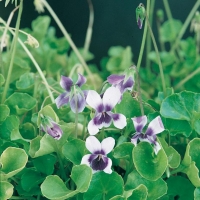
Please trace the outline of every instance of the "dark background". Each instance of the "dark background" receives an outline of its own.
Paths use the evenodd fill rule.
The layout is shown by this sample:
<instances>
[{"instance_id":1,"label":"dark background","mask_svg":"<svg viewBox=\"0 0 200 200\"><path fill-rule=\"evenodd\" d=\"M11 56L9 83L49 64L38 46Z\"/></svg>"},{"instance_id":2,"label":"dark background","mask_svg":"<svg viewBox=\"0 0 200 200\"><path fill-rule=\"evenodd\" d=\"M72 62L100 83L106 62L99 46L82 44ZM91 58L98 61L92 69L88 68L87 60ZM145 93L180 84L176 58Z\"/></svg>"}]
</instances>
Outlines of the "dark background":
<instances>
[{"instance_id":1,"label":"dark background","mask_svg":"<svg viewBox=\"0 0 200 200\"><path fill-rule=\"evenodd\" d=\"M92 0L94 8L94 21L93 32L90 50L95 56L95 61L98 66L101 58L107 55L108 50L110 46L115 46L120 45L125 47L129 45L132 49L134 56L133 60L136 62L139 53L143 30L139 30L136 23L135 10L139 3L143 3L146 4L146 1L134 0ZM47 0L54 10L64 25L67 31L70 33L73 40L78 47L83 47L89 18L89 12L87 0ZM197 0L168 0L172 11L173 18L180 19L183 23ZM24 7L21 22L21 28L30 27L30 22L38 16L33 5L33 0L24 0ZM10 12L15 7L10 3L5 9L4 5L6 0L0 1L0 16L6 21ZM160 8L164 10L163 0L156 0L155 4L154 19L156 11ZM157 36L156 24L154 20L153 28L156 38ZM59 37L63 35L58 28L57 29L57 36ZM194 34L187 31L184 37ZM57 27L53 19L52 20L51 25ZM17 13L11 24L13 27ZM41 15L49 14L47 10ZM167 18L166 13L165 15L165 21Z\"/></svg>"}]
</instances>

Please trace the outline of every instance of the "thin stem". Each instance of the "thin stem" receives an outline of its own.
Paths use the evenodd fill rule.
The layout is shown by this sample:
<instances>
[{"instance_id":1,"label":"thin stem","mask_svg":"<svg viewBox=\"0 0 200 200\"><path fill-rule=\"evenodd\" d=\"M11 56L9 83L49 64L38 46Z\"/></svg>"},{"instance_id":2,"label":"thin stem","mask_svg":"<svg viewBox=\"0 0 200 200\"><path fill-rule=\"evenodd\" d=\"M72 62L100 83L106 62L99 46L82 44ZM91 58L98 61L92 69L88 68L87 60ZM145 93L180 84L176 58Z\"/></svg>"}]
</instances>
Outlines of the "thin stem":
<instances>
[{"instance_id":1,"label":"thin stem","mask_svg":"<svg viewBox=\"0 0 200 200\"><path fill-rule=\"evenodd\" d=\"M80 67L82 66L82 65L78 63L79 64L74 65L69 75L69 78L73 78L72 77L75 71L76 70Z\"/></svg>"},{"instance_id":2,"label":"thin stem","mask_svg":"<svg viewBox=\"0 0 200 200\"><path fill-rule=\"evenodd\" d=\"M197 0L197 1L192 9L189 14L182 27L175 41L173 47L172 45L171 52L172 52L176 49L178 45L186 30L192 19L192 18L194 15L196 11L200 5L200 0Z\"/></svg>"},{"instance_id":3,"label":"thin stem","mask_svg":"<svg viewBox=\"0 0 200 200\"><path fill-rule=\"evenodd\" d=\"M0 48L1 50L0 51L3 51L3 45L6 35L6 34L8 30L8 28L10 24L12 19L15 12L19 7L18 5L10 14L6 24L5 29L2 36L1 41Z\"/></svg>"},{"instance_id":4,"label":"thin stem","mask_svg":"<svg viewBox=\"0 0 200 200\"><path fill-rule=\"evenodd\" d=\"M89 48L91 41L93 29L94 17L94 10L93 5L91 0L87 0L89 8L89 22L87 30L85 42L84 46L84 50L83 55L86 56L89 49Z\"/></svg>"},{"instance_id":5,"label":"thin stem","mask_svg":"<svg viewBox=\"0 0 200 200\"><path fill-rule=\"evenodd\" d=\"M16 31L13 43L13 47L11 57L10 63L7 76L5 85L4 90L2 96L2 100L1 102L3 103L5 101L7 92L10 82L10 80L12 72L14 60L16 49L17 42L18 36L18 32L20 24L21 16L23 8L23 0L20 1L20 2L18 15L16 25Z\"/></svg>"},{"instance_id":6,"label":"thin stem","mask_svg":"<svg viewBox=\"0 0 200 200\"><path fill-rule=\"evenodd\" d=\"M76 106L75 104L76 108L75 119L75 138L77 138L78 132L77 134L78 130L78 100L76 92L76 87L74 84L75 101Z\"/></svg>"},{"instance_id":7,"label":"thin stem","mask_svg":"<svg viewBox=\"0 0 200 200\"><path fill-rule=\"evenodd\" d=\"M161 24L158 18L156 23L157 27L158 33L158 38L160 45L161 51L165 51L165 46L161 39Z\"/></svg>"},{"instance_id":8,"label":"thin stem","mask_svg":"<svg viewBox=\"0 0 200 200\"><path fill-rule=\"evenodd\" d=\"M137 68L138 74L140 69L141 63L141 62L144 50L145 43L147 34L147 24L145 19L145 23L143 35L142 42L141 46L138 60L137 64ZM150 6L150 0L147 0L147 6L146 10L147 14L149 14Z\"/></svg>"},{"instance_id":9,"label":"thin stem","mask_svg":"<svg viewBox=\"0 0 200 200\"><path fill-rule=\"evenodd\" d=\"M41 0L44 5L50 13L56 22L61 31L69 43L71 47L75 53L79 60L83 66L85 70L91 79L94 85L95 85L95 81L90 70L82 56L72 40L68 33L59 19L53 10L47 2L46 0Z\"/></svg>"},{"instance_id":10,"label":"thin stem","mask_svg":"<svg viewBox=\"0 0 200 200\"><path fill-rule=\"evenodd\" d=\"M192 78L197 74L200 73L200 65L197 69L190 74L188 75L181 81L175 86L175 89L178 89L179 88Z\"/></svg>"},{"instance_id":11,"label":"thin stem","mask_svg":"<svg viewBox=\"0 0 200 200\"><path fill-rule=\"evenodd\" d=\"M51 87L47 84L49 83L47 82L45 77L41 69L36 61L28 49L20 39L18 37L18 41L25 51L35 66L39 74L45 85L49 95L51 99L52 103L54 103L54 98L52 93L50 89L48 88ZM9 31L13 34L11 35L15 35L15 34L9 27ZM2 22L5 24L5 23L3 20Z\"/></svg>"},{"instance_id":12,"label":"thin stem","mask_svg":"<svg viewBox=\"0 0 200 200\"><path fill-rule=\"evenodd\" d=\"M156 43L155 38L150 25L149 23L148 16L146 16L146 19L148 26L151 36L153 43L156 53L158 60L159 68L161 77L163 90L164 94L165 97L166 95L166 87L164 77L163 69L162 64L161 62L159 53L158 48Z\"/></svg>"},{"instance_id":13,"label":"thin stem","mask_svg":"<svg viewBox=\"0 0 200 200\"><path fill-rule=\"evenodd\" d=\"M149 31L147 33L146 51L146 67L148 71L148 76L150 76L151 69L150 68L151 61L148 57L149 53L150 53L152 44L151 41L151 37ZM152 24L153 20L153 12L155 4L155 0L152 0L152 2L150 6L149 16L151 27L153 23Z\"/></svg>"}]
</instances>

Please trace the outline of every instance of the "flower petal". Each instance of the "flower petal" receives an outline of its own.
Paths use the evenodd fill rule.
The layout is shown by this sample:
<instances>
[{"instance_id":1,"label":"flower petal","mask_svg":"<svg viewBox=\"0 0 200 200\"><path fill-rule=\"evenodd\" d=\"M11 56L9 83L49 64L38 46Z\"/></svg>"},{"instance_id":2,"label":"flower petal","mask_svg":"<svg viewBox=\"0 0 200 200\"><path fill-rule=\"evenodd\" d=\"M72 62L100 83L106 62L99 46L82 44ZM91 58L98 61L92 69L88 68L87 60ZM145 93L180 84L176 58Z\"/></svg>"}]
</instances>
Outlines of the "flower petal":
<instances>
[{"instance_id":1,"label":"flower petal","mask_svg":"<svg viewBox=\"0 0 200 200\"><path fill-rule=\"evenodd\" d=\"M154 151L156 155L157 155L160 149L161 149L161 146L157 141L154 146Z\"/></svg>"},{"instance_id":2,"label":"flower petal","mask_svg":"<svg viewBox=\"0 0 200 200\"><path fill-rule=\"evenodd\" d=\"M141 133L137 133L131 138L131 141L136 147L137 143L137 142L140 137Z\"/></svg>"},{"instance_id":3,"label":"flower petal","mask_svg":"<svg viewBox=\"0 0 200 200\"><path fill-rule=\"evenodd\" d=\"M77 84L80 88L86 81L86 78L82 75L78 73L78 79L76 83L76 86Z\"/></svg>"},{"instance_id":4,"label":"flower petal","mask_svg":"<svg viewBox=\"0 0 200 200\"><path fill-rule=\"evenodd\" d=\"M88 131L90 135L94 135L98 133L99 131L99 129L97 125L95 125L94 120L93 118L88 124Z\"/></svg>"},{"instance_id":5,"label":"flower petal","mask_svg":"<svg viewBox=\"0 0 200 200\"><path fill-rule=\"evenodd\" d=\"M145 134L150 135L150 136L153 135L160 133L165 130L161 119L160 116L158 116L150 122L147 129Z\"/></svg>"},{"instance_id":6,"label":"flower petal","mask_svg":"<svg viewBox=\"0 0 200 200\"><path fill-rule=\"evenodd\" d=\"M114 147L115 143L115 142L114 138L110 137L106 138L101 142L101 149L104 153L105 151L105 155L111 152Z\"/></svg>"},{"instance_id":7,"label":"flower petal","mask_svg":"<svg viewBox=\"0 0 200 200\"><path fill-rule=\"evenodd\" d=\"M142 131L144 127L147 123L147 119L146 115L139 117L131 118L133 122L136 132L140 132L138 133L142 132Z\"/></svg>"},{"instance_id":8,"label":"flower petal","mask_svg":"<svg viewBox=\"0 0 200 200\"><path fill-rule=\"evenodd\" d=\"M65 104L67 104L69 101L69 94L67 93L63 93L59 95L55 100L55 101L57 108L59 108Z\"/></svg>"},{"instance_id":9,"label":"flower petal","mask_svg":"<svg viewBox=\"0 0 200 200\"><path fill-rule=\"evenodd\" d=\"M118 88L113 87L109 87L111 88L108 88L105 92L103 96L103 104L105 108L105 111L111 111L115 106L118 102L120 100L121 94Z\"/></svg>"},{"instance_id":10,"label":"flower petal","mask_svg":"<svg viewBox=\"0 0 200 200\"><path fill-rule=\"evenodd\" d=\"M84 144L86 144L86 148L92 153L99 152L101 152L101 144L98 139L94 136L90 136L86 139L86 143Z\"/></svg>"},{"instance_id":11,"label":"flower petal","mask_svg":"<svg viewBox=\"0 0 200 200\"><path fill-rule=\"evenodd\" d=\"M70 105L71 109L74 113L79 113L83 111L86 105L86 103L84 95L83 95L80 93L76 93L76 95L75 93L70 101Z\"/></svg>"},{"instance_id":12,"label":"flower petal","mask_svg":"<svg viewBox=\"0 0 200 200\"><path fill-rule=\"evenodd\" d=\"M112 114L113 122L114 126L117 128L122 129L127 125L126 118L123 114Z\"/></svg>"},{"instance_id":13,"label":"flower petal","mask_svg":"<svg viewBox=\"0 0 200 200\"><path fill-rule=\"evenodd\" d=\"M103 171L106 173L111 174L112 172L111 165L112 167L112 161L109 157L108 160L107 166Z\"/></svg>"},{"instance_id":14,"label":"flower petal","mask_svg":"<svg viewBox=\"0 0 200 200\"><path fill-rule=\"evenodd\" d=\"M111 116L106 113L102 113L100 118L95 117L94 120L94 122L98 127L100 129L103 127L109 127L111 125L112 121L112 120Z\"/></svg>"},{"instance_id":15,"label":"flower petal","mask_svg":"<svg viewBox=\"0 0 200 200\"><path fill-rule=\"evenodd\" d=\"M134 83L133 78L131 77L129 77L127 81L124 83L122 83L120 91L122 94L127 90L132 90Z\"/></svg>"},{"instance_id":16,"label":"flower petal","mask_svg":"<svg viewBox=\"0 0 200 200\"><path fill-rule=\"evenodd\" d=\"M114 85L118 84L124 80L125 76L126 75L120 75L112 74L114 75L109 75L111 76L107 77L108 82L113 85Z\"/></svg>"},{"instance_id":17,"label":"flower petal","mask_svg":"<svg viewBox=\"0 0 200 200\"><path fill-rule=\"evenodd\" d=\"M108 165L108 161L109 162L107 157L101 155L97 155L97 156L96 158L92 160L90 165L94 171L100 171L104 170Z\"/></svg>"},{"instance_id":18,"label":"flower petal","mask_svg":"<svg viewBox=\"0 0 200 200\"><path fill-rule=\"evenodd\" d=\"M92 90L91 89L88 93L86 100L86 101L88 104L90 106L96 110L97 110L100 105L102 105L102 100L100 96L96 91Z\"/></svg>"},{"instance_id":19,"label":"flower petal","mask_svg":"<svg viewBox=\"0 0 200 200\"><path fill-rule=\"evenodd\" d=\"M82 157L81 164L85 164L89 166L90 166L89 157L90 159L91 154L86 154L88 155L85 155Z\"/></svg>"},{"instance_id":20,"label":"flower petal","mask_svg":"<svg viewBox=\"0 0 200 200\"><path fill-rule=\"evenodd\" d=\"M47 133L55 139L58 140L60 139L63 133L62 129L54 122L51 122L53 126L51 127L48 126L47 129Z\"/></svg>"},{"instance_id":21,"label":"flower petal","mask_svg":"<svg viewBox=\"0 0 200 200\"><path fill-rule=\"evenodd\" d=\"M71 87L73 84L73 83L72 79L64 76L61 76L60 84L62 88L66 90L68 92L70 92L71 88Z\"/></svg>"}]
</instances>

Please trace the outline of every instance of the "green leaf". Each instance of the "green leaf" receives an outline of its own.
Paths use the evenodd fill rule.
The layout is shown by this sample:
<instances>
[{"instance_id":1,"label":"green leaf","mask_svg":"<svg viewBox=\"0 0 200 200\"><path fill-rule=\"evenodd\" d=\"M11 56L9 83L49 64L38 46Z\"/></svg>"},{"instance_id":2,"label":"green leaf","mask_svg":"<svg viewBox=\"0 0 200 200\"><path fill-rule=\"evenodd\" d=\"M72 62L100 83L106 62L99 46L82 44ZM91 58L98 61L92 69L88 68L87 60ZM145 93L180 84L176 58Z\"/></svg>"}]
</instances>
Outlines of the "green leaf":
<instances>
[{"instance_id":1,"label":"green leaf","mask_svg":"<svg viewBox=\"0 0 200 200\"><path fill-rule=\"evenodd\" d=\"M165 99L164 100L162 103L161 108L161 115L167 118L175 119L180 120L186 120L191 122L192 125L196 119L197 121L200 117L197 113L200 113L200 94L187 91L183 91L183 92L175 94L173 94Z\"/></svg>"},{"instance_id":2,"label":"green leaf","mask_svg":"<svg viewBox=\"0 0 200 200\"><path fill-rule=\"evenodd\" d=\"M72 179L75 183L77 187L77 189L76 190L82 193L87 191L89 187L91 179L92 179L92 169L86 165L77 165L72 168L71 177Z\"/></svg>"},{"instance_id":3,"label":"green leaf","mask_svg":"<svg viewBox=\"0 0 200 200\"><path fill-rule=\"evenodd\" d=\"M141 116L140 105L138 101L132 97L130 93L126 92L127 93L124 93L122 101L121 100L120 104L117 104L115 108L117 113L119 113L123 114L128 118L136 117L137 116ZM154 112L154 111L151 106L147 104L143 104L144 107L144 111L146 115L149 113Z\"/></svg>"},{"instance_id":4,"label":"green leaf","mask_svg":"<svg viewBox=\"0 0 200 200\"><path fill-rule=\"evenodd\" d=\"M148 190L146 186L142 184L140 185L134 189L132 190L132 194L129 198L128 196L128 200L146 200L148 195Z\"/></svg>"},{"instance_id":5,"label":"green leaf","mask_svg":"<svg viewBox=\"0 0 200 200\"><path fill-rule=\"evenodd\" d=\"M181 164L185 166L185 170L184 168L183 172L186 173L189 179L195 187L200 187L200 180L199 176L200 166L200 161L199 157L200 153L200 140L199 138L195 138L189 142L187 146L185 155L183 160Z\"/></svg>"},{"instance_id":6,"label":"green leaf","mask_svg":"<svg viewBox=\"0 0 200 200\"><path fill-rule=\"evenodd\" d=\"M31 123L27 122L28 123L25 123L21 126L20 133L23 138L28 139L30 140L35 138L36 134L35 126Z\"/></svg>"},{"instance_id":7,"label":"green leaf","mask_svg":"<svg viewBox=\"0 0 200 200\"><path fill-rule=\"evenodd\" d=\"M27 169L25 173L23 173L23 175L21 177L21 185L23 189L24 190L28 192L32 189L36 187L41 183L42 183L44 179L45 178L41 176L41 174L33 169Z\"/></svg>"},{"instance_id":8,"label":"green leaf","mask_svg":"<svg viewBox=\"0 0 200 200\"><path fill-rule=\"evenodd\" d=\"M120 175L119 176L116 172L112 172L112 174L107 174L103 172L98 172L94 174L93 175L92 180L90 184L90 186L86 193L84 195L84 200L100 199L104 199L107 200L117 195L122 195L123 191L123 180Z\"/></svg>"},{"instance_id":9,"label":"green leaf","mask_svg":"<svg viewBox=\"0 0 200 200\"><path fill-rule=\"evenodd\" d=\"M128 142L125 142L115 148L114 151L113 156L118 159L126 159L130 161L132 157L132 153L134 145L132 143Z\"/></svg>"},{"instance_id":10,"label":"green leaf","mask_svg":"<svg viewBox=\"0 0 200 200\"><path fill-rule=\"evenodd\" d=\"M20 78L16 83L16 88L19 90L21 90L25 92L30 91L31 91L32 88L33 90L34 84L34 73L26 73L22 75L21 74Z\"/></svg>"},{"instance_id":11,"label":"green leaf","mask_svg":"<svg viewBox=\"0 0 200 200\"><path fill-rule=\"evenodd\" d=\"M54 169L54 164L56 163L56 159L55 155L48 154L50 155L46 155L38 157L34 159L32 160L34 161L32 161L34 165L38 172L40 172L47 175L51 175L53 173Z\"/></svg>"},{"instance_id":12,"label":"green leaf","mask_svg":"<svg viewBox=\"0 0 200 200\"><path fill-rule=\"evenodd\" d=\"M155 181L161 177L165 171L168 164L167 156L166 155L163 149L160 150L156 156L154 153L154 151L151 145L147 142L140 142L133 150L133 162L135 165L136 169L139 173L140 175L146 179L151 181Z\"/></svg>"},{"instance_id":13,"label":"green leaf","mask_svg":"<svg viewBox=\"0 0 200 200\"><path fill-rule=\"evenodd\" d=\"M174 198L178 196L180 200L186 200L193 199L194 197L194 187L189 180L183 177L179 176L172 176L165 182L167 182L168 188L167 195L171 197L172 198Z\"/></svg>"},{"instance_id":14,"label":"green leaf","mask_svg":"<svg viewBox=\"0 0 200 200\"><path fill-rule=\"evenodd\" d=\"M3 75L1 73L0 75L0 87L5 83L5 79Z\"/></svg>"},{"instance_id":15,"label":"green leaf","mask_svg":"<svg viewBox=\"0 0 200 200\"><path fill-rule=\"evenodd\" d=\"M22 170L25 166L28 160L28 157L26 153L23 149L12 147L8 147L2 154L0 160L2 166L1 171L5 173L7 178L9 178L13 176Z\"/></svg>"},{"instance_id":16,"label":"green leaf","mask_svg":"<svg viewBox=\"0 0 200 200\"><path fill-rule=\"evenodd\" d=\"M1 184L0 191L0 199L2 200L6 200L11 198L12 197L13 191L14 186L8 182L6 181L0 181L0 186Z\"/></svg>"},{"instance_id":17,"label":"green leaf","mask_svg":"<svg viewBox=\"0 0 200 200\"><path fill-rule=\"evenodd\" d=\"M168 160L168 164L170 168L176 168L180 165L180 161L181 159L180 155L172 146L168 146L168 145L164 139L160 138L159 137L159 141L160 141L165 152L167 156Z\"/></svg>"},{"instance_id":18,"label":"green leaf","mask_svg":"<svg viewBox=\"0 0 200 200\"><path fill-rule=\"evenodd\" d=\"M175 40L177 35L180 31L180 30L182 27L182 22L179 20L178 20L173 19L169 20L163 23L163 25L161 27L160 31L161 41L166 42L171 42Z\"/></svg>"},{"instance_id":19,"label":"green leaf","mask_svg":"<svg viewBox=\"0 0 200 200\"><path fill-rule=\"evenodd\" d=\"M148 193L148 200L154 200L159 198L165 194L167 193L167 185L164 180L160 178L155 181L150 181L146 179L141 176L140 175L135 169L134 171L129 174L128 177L127 181L125 185L125 191L128 191L136 188L140 185L142 184L142 185L146 186ZM149 169L149 173L151 173L151 169ZM144 188L141 189L144 190Z\"/></svg>"},{"instance_id":20,"label":"green leaf","mask_svg":"<svg viewBox=\"0 0 200 200\"><path fill-rule=\"evenodd\" d=\"M80 192L85 192L88 188L91 180L92 174L92 169L89 167L85 165L81 165L79 166L75 166L73 167L71 177L77 186L77 189L73 191L68 189L62 180L56 175L51 175L47 177L46 178L42 184L41 187L42 194L49 199L54 200L64 200L69 198L75 195Z\"/></svg>"},{"instance_id":21,"label":"green leaf","mask_svg":"<svg viewBox=\"0 0 200 200\"><path fill-rule=\"evenodd\" d=\"M87 150L85 146L85 142L81 140L77 139L74 139L64 144L62 150L63 155L70 161L74 164L77 165L81 163L81 160Z\"/></svg>"},{"instance_id":22,"label":"green leaf","mask_svg":"<svg viewBox=\"0 0 200 200\"><path fill-rule=\"evenodd\" d=\"M0 114L1 112L0 117L0 122L6 121L5 120L8 116L10 112L10 110L7 105L1 104L0 105Z\"/></svg>"},{"instance_id":23,"label":"green leaf","mask_svg":"<svg viewBox=\"0 0 200 200\"><path fill-rule=\"evenodd\" d=\"M29 155L33 158L34 158L48 154L55 152L55 146L56 144L54 139L50 136L46 134L43 137L39 136L38 136L32 140L31 140L30 144Z\"/></svg>"},{"instance_id":24,"label":"green leaf","mask_svg":"<svg viewBox=\"0 0 200 200\"><path fill-rule=\"evenodd\" d=\"M4 122L0 125L0 136L2 139L9 140L10 138L10 134L11 136L12 131L19 129L19 122L20 124L18 117L13 115L9 116L8 116Z\"/></svg>"},{"instance_id":25,"label":"green leaf","mask_svg":"<svg viewBox=\"0 0 200 200\"><path fill-rule=\"evenodd\" d=\"M194 200L200 200L200 188L195 188L194 195Z\"/></svg>"},{"instance_id":26,"label":"green leaf","mask_svg":"<svg viewBox=\"0 0 200 200\"><path fill-rule=\"evenodd\" d=\"M126 198L120 195L118 195L113 197L109 200L126 200Z\"/></svg>"},{"instance_id":27,"label":"green leaf","mask_svg":"<svg viewBox=\"0 0 200 200\"><path fill-rule=\"evenodd\" d=\"M31 110L35 107L37 102L36 99L26 93L19 93L15 92L5 101L5 105L6 103L10 108L11 114L15 114L22 115L30 110Z\"/></svg>"}]
</instances>

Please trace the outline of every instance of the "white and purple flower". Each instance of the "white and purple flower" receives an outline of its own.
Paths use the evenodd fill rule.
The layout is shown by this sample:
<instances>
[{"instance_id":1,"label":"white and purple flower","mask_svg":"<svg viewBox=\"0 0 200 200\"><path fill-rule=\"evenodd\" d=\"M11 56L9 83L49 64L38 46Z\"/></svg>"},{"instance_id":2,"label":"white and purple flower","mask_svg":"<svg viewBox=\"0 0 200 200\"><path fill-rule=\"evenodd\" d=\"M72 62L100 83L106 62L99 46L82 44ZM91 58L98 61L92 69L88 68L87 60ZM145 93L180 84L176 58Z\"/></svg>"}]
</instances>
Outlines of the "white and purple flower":
<instances>
[{"instance_id":1,"label":"white and purple flower","mask_svg":"<svg viewBox=\"0 0 200 200\"><path fill-rule=\"evenodd\" d=\"M161 148L160 144L157 141L156 134L160 133L165 130L161 119L160 116L158 116L150 122L147 128L145 133L143 133L143 129L147 123L147 118L145 114L144 116L132 118L133 122L136 132L136 133L131 139L131 141L136 147L138 139L141 141L145 141L150 143L150 144L154 145L154 150L155 154L157 154Z\"/></svg>"},{"instance_id":2,"label":"white and purple flower","mask_svg":"<svg viewBox=\"0 0 200 200\"><path fill-rule=\"evenodd\" d=\"M107 154L111 152L114 147L115 143L115 140L111 137L106 138L100 143L98 139L97 138L93 136L89 136L86 140L86 148L93 154L88 154L82 157L81 164L85 164L91 167L94 173L98 171L104 171L104 172L109 174L112 173L111 167L112 165L112 161L111 159L107 157Z\"/></svg>"},{"instance_id":3,"label":"white and purple flower","mask_svg":"<svg viewBox=\"0 0 200 200\"><path fill-rule=\"evenodd\" d=\"M59 140L61 137L63 133L62 129L61 129L57 123L53 121L54 120L49 117L45 116L43 116L41 120L42 121L40 127L41 131L42 131L48 134L54 138L54 139Z\"/></svg>"},{"instance_id":4,"label":"white and purple flower","mask_svg":"<svg viewBox=\"0 0 200 200\"><path fill-rule=\"evenodd\" d=\"M94 118L89 122L88 126L88 130L90 135L94 135L98 133L101 128L105 127L109 127L113 120L113 123L116 128L123 129L126 125L126 118L123 114L119 114L111 112L111 111L115 106L118 102L121 96L120 90L114 87L109 87L105 92L102 99L100 96L96 91L91 90L89 91L86 100L89 106L96 110Z\"/></svg>"},{"instance_id":5,"label":"white and purple flower","mask_svg":"<svg viewBox=\"0 0 200 200\"><path fill-rule=\"evenodd\" d=\"M86 82L86 78L83 75L79 74L78 75L78 79L76 83L74 84L71 78L63 76L61 76L61 79L60 84L62 88L66 90L67 91L63 93L58 96L55 100L55 102L58 108L59 108L64 105L69 103L72 111L75 113L78 113L83 111L86 105L86 101L85 101L88 91L84 90L83 91L79 88Z\"/></svg>"}]
</instances>

